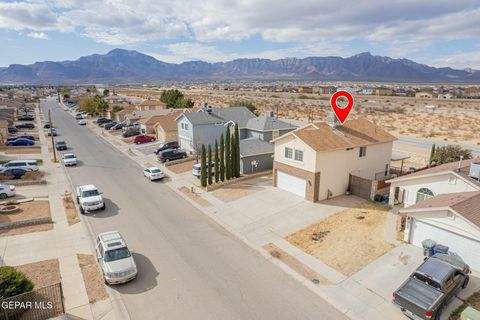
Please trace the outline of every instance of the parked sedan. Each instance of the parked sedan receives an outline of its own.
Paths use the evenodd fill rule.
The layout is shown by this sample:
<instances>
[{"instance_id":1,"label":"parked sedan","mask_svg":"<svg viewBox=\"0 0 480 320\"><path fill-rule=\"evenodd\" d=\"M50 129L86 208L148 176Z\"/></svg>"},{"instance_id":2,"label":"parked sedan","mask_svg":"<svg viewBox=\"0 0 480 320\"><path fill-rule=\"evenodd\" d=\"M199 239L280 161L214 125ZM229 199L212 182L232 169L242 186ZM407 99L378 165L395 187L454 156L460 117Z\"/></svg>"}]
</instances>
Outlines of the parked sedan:
<instances>
[{"instance_id":1,"label":"parked sedan","mask_svg":"<svg viewBox=\"0 0 480 320\"><path fill-rule=\"evenodd\" d=\"M8 132L9 134L13 134L18 132L18 129L16 127L10 126L8 128Z\"/></svg>"},{"instance_id":2,"label":"parked sedan","mask_svg":"<svg viewBox=\"0 0 480 320\"><path fill-rule=\"evenodd\" d=\"M118 124L116 121L113 121L106 123L104 126L105 129L108 130L109 130L113 127Z\"/></svg>"},{"instance_id":3,"label":"parked sedan","mask_svg":"<svg viewBox=\"0 0 480 320\"><path fill-rule=\"evenodd\" d=\"M62 159L65 166L76 166L77 164L77 160L76 156L72 153L65 153L64 155L63 153Z\"/></svg>"},{"instance_id":4,"label":"parked sedan","mask_svg":"<svg viewBox=\"0 0 480 320\"><path fill-rule=\"evenodd\" d=\"M119 123L115 125L110 128L110 130L121 130L124 126L124 124L120 123Z\"/></svg>"},{"instance_id":5,"label":"parked sedan","mask_svg":"<svg viewBox=\"0 0 480 320\"><path fill-rule=\"evenodd\" d=\"M61 140L57 140L55 143L55 146L56 150L67 150L67 145L65 141Z\"/></svg>"},{"instance_id":6,"label":"parked sedan","mask_svg":"<svg viewBox=\"0 0 480 320\"><path fill-rule=\"evenodd\" d=\"M28 139L24 139L22 138L20 139L13 140L11 141L7 141L6 145L9 146L32 146L36 143L33 141Z\"/></svg>"},{"instance_id":7,"label":"parked sedan","mask_svg":"<svg viewBox=\"0 0 480 320\"><path fill-rule=\"evenodd\" d=\"M43 126L44 129L50 129L51 128L51 124L48 122L49 123L45 123Z\"/></svg>"},{"instance_id":8,"label":"parked sedan","mask_svg":"<svg viewBox=\"0 0 480 320\"><path fill-rule=\"evenodd\" d=\"M14 185L8 185L0 184L0 199L6 199L6 198L15 196L16 193Z\"/></svg>"},{"instance_id":9,"label":"parked sedan","mask_svg":"<svg viewBox=\"0 0 480 320\"><path fill-rule=\"evenodd\" d=\"M30 170L25 169L21 168L9 168L7 169L2 171L0 174L8 179L21 179L26 173L30 171Z\"/></svg>"},{"instance_id":10,"label":"parked sedan","mask_svg":"<svg viewBox=\"0 0 480 320\"><path fill-rule=\"evenodd\" d=\"M139 144L151 142L153 142L157 139L153 136L145 135L139 135L135 137L134 142L135 144Z\"/></svg>"},{"instance_id":11,"label":"parked sedan","mask_svg":"<svg viewBox=\"0 0 480 320\"><path fill-rule=\"evenodd\" d=\"M24 123L20 124L17 124L16 127L18 129L34 129L35 127L36 126L32 123Z\"/></svg>"},{"instance_id":12,"label":"parked sedan","mask_svg":"<svg viewBox=\"0 0 480 320\"><path fill-rule=\"evenodd\" d=\"M154 153L158 155L158 153L166 150L173 149L178 149L179 147L179 145L177 141L169 141L171 142L167 142L160 144L160 145L155 151L154 149Z\"/></svg>"},{"instance_id":13,"label":"parked sedan","mask_svg":"<svg viewBox=\"0 0 480 320\"><path fill-rule=\"evenodd\" d=\"M26 139L30 140L35 141L35 138L31 135L18 135L14 137L12 137L7 139L7 143L9 141L11 141L19 139Z\"/></svg>"},{"instance_id":14,"label":"parked sedan","mask_svg":"<svg viewBox=\"0 0 480 320\"><path fill-rule=\"evenodd\" d=\"M165 175L164 174L158 167L152 167L145 169L143 172L145 177L149 179L151 181L162 179L163 179Z\"/></svg>"},{"instance_id":15,"label":"parked sedan","mask_svg":"<svg viewBox=\"0 0 480 320\"><path fill-rule=\"evenodd\" d=\"M79 125L83 125L82 126L87 124L86 120L82 119L83 120L79 120L78 123Z\"/></svg>"},{"instance_id":16,"label":"parked sedan","mask_svg":"<svg viewBox=\"0 0 480 320\"><path fill-rule=\"evenodd\" d=\"M102 125L100 124L105 123L112 121L112 120L105 118L99 118L94 122L98 125Z\"/></svg>"},{"instance_id":17,"label":"parked sedan","mask_svg":"<svg viewBox=\"0 0 480 320\"><path fill-rule=\"evenodd\" d=\"M54 128L50 128L48 131L48 136L53 136L51 135L56 136L58 135L56 134L58 134L56 129Z\"/></svg>"},{"instance_id":18,"label":"parked sedan","mask_svg":"<svg viewBox=\"0 0 480 320\"><path fill-rule=\"evenodd\" d=\"M17 118L20 121L34 121L35 118L33 116L27 115L23 115L25 116L21 116Z\"/></svg>"}]
</instances>

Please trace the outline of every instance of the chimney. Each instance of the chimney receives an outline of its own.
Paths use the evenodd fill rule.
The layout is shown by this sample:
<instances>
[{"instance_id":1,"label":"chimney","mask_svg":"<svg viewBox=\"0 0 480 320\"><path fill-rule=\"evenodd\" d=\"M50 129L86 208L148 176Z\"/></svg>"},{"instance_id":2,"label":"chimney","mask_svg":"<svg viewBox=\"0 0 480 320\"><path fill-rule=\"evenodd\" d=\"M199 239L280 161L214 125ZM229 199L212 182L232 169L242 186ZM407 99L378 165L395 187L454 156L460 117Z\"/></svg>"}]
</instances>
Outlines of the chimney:
<instances>
[{"instance_id":1,"label":"chimney","mask_svg":"<svg viewBox=\"0 0 480 320\"><path fill-rule=\"evenodd\" d=\"M274 111L268 111L267 114L267 118L274 118L275 116L275 115Z\"/></svg>"},{"instance_id":2,"label":"chimney","mask_svg":"<svg viewBox=\"0 0 480 320\"><path fill-rule=\"evenodd\" d=\"M338 119L334 113L335 112L331 111L327 113L327 123L330 127L335 128L339 125L340 125L340 123Z\"/></svg>"}]
</instances>

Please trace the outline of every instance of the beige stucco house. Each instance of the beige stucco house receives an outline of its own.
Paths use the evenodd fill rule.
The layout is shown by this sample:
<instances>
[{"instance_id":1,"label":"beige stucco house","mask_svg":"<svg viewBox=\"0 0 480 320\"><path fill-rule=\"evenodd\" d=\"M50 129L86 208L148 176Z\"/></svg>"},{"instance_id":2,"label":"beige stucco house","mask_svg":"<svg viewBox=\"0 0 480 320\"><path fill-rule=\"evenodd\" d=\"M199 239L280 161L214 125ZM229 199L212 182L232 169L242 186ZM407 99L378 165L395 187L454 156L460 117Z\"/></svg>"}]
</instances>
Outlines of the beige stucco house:
<instances>
[{"instance_id":1,"label":"beige stucco house","mask_svg":"<svg viewBox=\"0 0 480 320\"><path fill-rule=\"evenodd\" d=\"M177 124L176 119L182 112L171 112L170 114L162 116L156 118L156 122L153 127L154 131L158 141L162 142L177 141L178 139L178 128Z\"/></svg>"},{"instance_id":2,"label":"beige stucco house","mask_svg":"<svg viewBox=\"0 0 480 320\"><path fill-rule=\"evenodd\" d=\"M284 189L314 202L343 194L354 187L370 199L372 181L381 180L389 176L389 168L393 142L396 138L366 119L347 120L344 125L324 122L311 123L273 140L275 146L274 153L273 184L277 187Z\"/></svg>"}]
</instances>

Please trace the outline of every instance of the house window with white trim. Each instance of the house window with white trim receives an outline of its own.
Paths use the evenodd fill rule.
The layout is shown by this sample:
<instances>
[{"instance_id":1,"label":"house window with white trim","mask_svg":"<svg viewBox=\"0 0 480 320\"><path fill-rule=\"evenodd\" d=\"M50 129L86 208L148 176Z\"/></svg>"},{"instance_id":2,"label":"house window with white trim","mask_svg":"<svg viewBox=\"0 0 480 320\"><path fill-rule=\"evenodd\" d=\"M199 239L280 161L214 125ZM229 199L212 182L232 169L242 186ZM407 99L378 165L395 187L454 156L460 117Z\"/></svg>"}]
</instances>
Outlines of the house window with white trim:
<instances>
[{"instance_id":1,"label":"house window with white trim","mask_svg":"<svg viewBox=\"0 0 480 320\"><path fill-rule=\"evenodd\" d=\"M189 124L185 123L185 128L183 129L188 130L188 125Z\"/></svg>"},{"instance_id":2,"label":"house window with white trim","mask_svg":"<svg viewBox=\"0 0 480 320\"><path fill-rule=\"evenodd\" d=\"M288 147L285 147L285 155L284 153L285 158L292 159L293 157L293 149Z\"/></svg>"},{"instance_id":3,"label":"house window with white trim","mask_svg":"<svg viewBox=\"0 0 480 320\"><path fill-rule=\"evenodd\" d=\"M303 160L303 151L299 150L295 150L295 160L298 161L302 162Z\"/></svg>"},{"instance_id":4,"label":"house window with white trim","mask_svg":"<svg viewBox=\"0 0 480 320\"><path fill-rule=\"evenodd\" d=\"M279 137L279 130L273 130L272 133L272 139L275 139Z\"/></svg>"},{"instance_id":5,"label":"house window with white trim","mask_svg":"<svg viewBox=\"0 0 480 320\"><path fill-rule=\"evenodd\" d=\"M359 157L365 157L366 155L366 146L362 146L364 147L360 147L359 152Z\"/></svg>"},{"instance_id":6,"label":"house window with white trim","mask_svg":"<svg viewBox=\"0 0 480 320\"><path fill-rule=\"evenodd\" d=\"M432 191L430 189L426 188L420 188L417 192L416 203L426 200L430 198L434 197L434 195Z\"/></svg>"}]
</instances>

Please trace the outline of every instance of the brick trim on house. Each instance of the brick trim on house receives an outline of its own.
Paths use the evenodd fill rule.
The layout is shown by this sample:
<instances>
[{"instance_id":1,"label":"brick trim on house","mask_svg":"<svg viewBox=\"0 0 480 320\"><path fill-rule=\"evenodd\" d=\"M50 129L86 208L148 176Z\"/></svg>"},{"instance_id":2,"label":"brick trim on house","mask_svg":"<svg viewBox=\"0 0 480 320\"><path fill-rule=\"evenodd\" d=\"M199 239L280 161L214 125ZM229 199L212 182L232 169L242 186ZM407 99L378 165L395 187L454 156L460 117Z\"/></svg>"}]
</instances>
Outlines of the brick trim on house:
<instances>
[{"instance_id":1,"label":"brick trim on house","mask_svg":"<svg viewBox=\"0 0 480 320\"><path fill-rule=\"evenodd\" d=\"M312 202L317 202L319 197L320 177L320 172L315 173L305 170L274 161L273 166L273 186L277 188L277 171L279 170L288 174L305 179L306 181L305 199Z\"/></svg>"}]
</instances>

